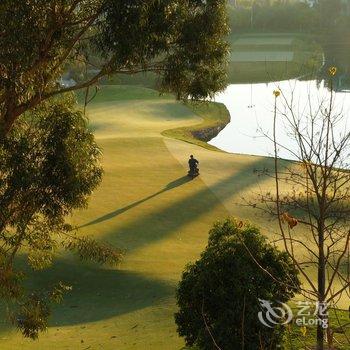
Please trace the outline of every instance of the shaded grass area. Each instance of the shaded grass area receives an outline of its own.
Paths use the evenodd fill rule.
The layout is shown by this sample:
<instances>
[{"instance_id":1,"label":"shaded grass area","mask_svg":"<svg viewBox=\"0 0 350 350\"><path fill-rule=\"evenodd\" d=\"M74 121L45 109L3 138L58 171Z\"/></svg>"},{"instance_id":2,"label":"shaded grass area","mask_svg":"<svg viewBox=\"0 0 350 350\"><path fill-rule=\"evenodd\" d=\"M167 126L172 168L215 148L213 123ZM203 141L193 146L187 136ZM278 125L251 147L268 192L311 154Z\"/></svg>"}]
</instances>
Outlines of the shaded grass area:
<instances>
[{"instance_id":1,"label":"shaded grass area","mask_svg":"<svg viewBox=\"0 0 350 350\"><path fill-rule=\"evenodd\" d=\"M67 254L56 257L54 264L50 268L43 271L31 271L25 267L25 254L18 258L16 263L26 269L30 277L26 284L30 290L44 290L56 285L58 281L63 281L68 285L72 287L71 291L67 292L62 303L54 307L50 325L56 327L72 326L82 324L87 324L120 316L140 310L161 303L162 299L172 296L174 287L171 283L153 278L134 271L110 268L101 266L91 263L80 263L73 257Z\"/></svg>"},{"instance_id":2,"label":"shaded grass area","mask_svg":"<svg viewBox=\"0 0 350 350\"><path fill-rule=\"evenodd\" d=\"M190 181L190 179L187 175L173 181L168 184L162 189L155 193L139 200L132 203L122 208L120 208L107 214L93 220L79 227L81 229L88 226L98 224L105 221L112 219L122 214L127 211L132 209L162 194L186 183Z\"/></svg>"},{"instance_id":3,"label":"shaded grass area","mask_svg":"<svg viewBox=\"0 0 350 350\"><path fill-rule=\"evenodd\" d=\"M212 150L221 151L214 146L208 144L207 142L216 136L230 121L230 115L227 109L223 104L214 102L201 103L191 102L187 102L185 105L204 120L199 124L187 127L182 127L163 131L161 135L180 140Z\"/></svg>"},{"instance_id":4,"label":"shaded grass area","mask_svg":"<svg viewBox=\"0 0 350 350\"><path fill-rule=\"evenodd\" d=\"M94 88L90 88L88 92L88 100L91 100L90 104L101 103L113 101L115 102L120 101L141 100L146 99L146 100L163 98L168 99L172 97L170 94L163 94L153 89L142 86L118 85L114 85L102 85L96 91ZM84 105L86 90L82 90L77 92L77 99L79 104Z\"/></svg>"},{"instance_id":5,"label":"shaded grass area","mask_svg":"<svg viewBox=\"0 0 350 350\"><path fill-rule=\"evenodd\" d=\"M103 80L103 84L112 85L130 85L146 87L151 88L158 90L160 85L160 79L157 74L153 72L149 72L145 73L139 73L132 75L128 75L122 74L118 75L114 75L110 77Z\"/></svg>"}]
</instances>

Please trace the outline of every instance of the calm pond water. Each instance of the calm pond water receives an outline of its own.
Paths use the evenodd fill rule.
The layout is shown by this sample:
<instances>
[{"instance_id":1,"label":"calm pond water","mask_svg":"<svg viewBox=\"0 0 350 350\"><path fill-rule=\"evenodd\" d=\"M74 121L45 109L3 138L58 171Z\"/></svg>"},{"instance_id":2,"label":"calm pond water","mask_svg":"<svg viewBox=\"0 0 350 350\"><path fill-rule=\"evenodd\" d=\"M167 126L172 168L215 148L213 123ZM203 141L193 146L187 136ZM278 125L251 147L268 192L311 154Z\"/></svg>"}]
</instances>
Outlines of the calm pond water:
<instances>
[{"instance_id":1,"label":"calm pond water","mask_svg":"<svg viewBox=\"0 0 350 350\"><path fill-rule=\"evenodd\" d=\"M290 102L293 95L294 108L303 119L307 120L309 107L311 103L313 110L317 107L320 101L330 100L330 91L324 84L315 80L307 81L290 80L284 81L267 83L247 84L237 84L229 85L226 90L215 97L215 101L225 104L231 115L231 122L213 139L209 143L219 148L228 152L255 155L269 156L273 154L273 144L264 134L271 136L273 128L274 90L280 89L288 102ZM336 133L350 132L350 91L335 92L335 107L337 111L342 113L345 117L342 122L338 123ZM295 142L290 134L290 130L283 121L284 119L282 115L278 113L277 126L277 140L289 148L295 150L297 149ZM295 158L286 151L280 148L279 153L279 157L290 159ZM283 111L285 107L282 95L278 99L278 110Z\"/></svg>"}]
</instances>

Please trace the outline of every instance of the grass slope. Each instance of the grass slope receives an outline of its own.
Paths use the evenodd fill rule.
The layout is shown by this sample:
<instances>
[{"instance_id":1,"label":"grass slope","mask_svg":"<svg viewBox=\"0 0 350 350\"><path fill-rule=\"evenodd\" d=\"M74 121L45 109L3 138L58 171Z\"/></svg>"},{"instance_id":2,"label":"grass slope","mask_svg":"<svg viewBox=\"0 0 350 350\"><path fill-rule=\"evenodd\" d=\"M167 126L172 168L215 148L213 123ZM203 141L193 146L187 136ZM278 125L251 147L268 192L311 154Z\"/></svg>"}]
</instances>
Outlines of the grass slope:
<instances>
[{"instance_id":1,"label":"grass slope","mask_svg":"<svg viewBox=\"0 0 350 350\"><path fill-rule=\"evenodd\" d=\"M162 135L183 141L206 148L207 149L220 151L220 150L206 142L209 141L219 133L230 121L230 116L228 110L223 104L213 102L205 104L193 102L189 102L185 105L196 114L202 118L202 121L198 124L185 127L181 127L173 129L169 129L162 132Z\"/></svg>"},{"instance_id":2,"label":"grass slope","mask_svg":"<svg viewBox=\"0 0 350 350\"><path fill-rule=\"evenodd\" d=\"M60 278L73 286L73 290L61 305L54 310L50 330L36 342L22 339L20 335L3 324L0 340L2 350L26 349L30 350L65 349L180 349L184 342L177 336L173 316L175 310L174 289L182 271L187 262L195 259L206 244L207 232L213 221L228 215L228 211L200 178L190 183L185 175L187 170L169 151L161 134L163 130L200 123L201 119L184 105L166 97L158 98L151 90L111 86L105 88L89 107L91 126L104 153L103 165L105 172L103 182L92 198L88 209L77 213L72 220L83 232L108 241L126 250L126 256L119 269L108 269L97 266L78 263L70 256L62 254L53 267L43 274L34 274L36 286L45 286ZM120 93L124 94L122 100L116 98Z\"/></svg>"}]
</instances>

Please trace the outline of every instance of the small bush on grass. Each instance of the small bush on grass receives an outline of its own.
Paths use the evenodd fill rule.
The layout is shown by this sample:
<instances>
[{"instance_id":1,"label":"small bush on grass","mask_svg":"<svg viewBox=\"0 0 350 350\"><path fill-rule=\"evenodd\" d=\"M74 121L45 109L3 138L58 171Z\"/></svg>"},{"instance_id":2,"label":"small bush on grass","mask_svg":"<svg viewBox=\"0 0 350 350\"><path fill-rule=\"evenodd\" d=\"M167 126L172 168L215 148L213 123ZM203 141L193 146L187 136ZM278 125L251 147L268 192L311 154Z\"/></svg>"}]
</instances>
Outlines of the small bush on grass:
<instances>
[{"instance_id":1,"label":"small bush on grass","mask_svg":"<svg viewBox=\"0 0 350 350\"><path fill-rule=\"evenodd\" d=\"M177 302L180 310L174 315L179 335L185 338L186 346L196 346L200 349L241 349L244 341L244 349L248 350L265 349L275 349L281 344L284 331L283 325L272 328L265 327L258 319L258 313L261 309L259 299L284 302L290 300L299 289L300 285L296 270L288 256L269 243L256 227L230 219L225 221L216 223L210 232L208 245L198 261L186 267L177 291Z\"/></svg>"}]
</instances>

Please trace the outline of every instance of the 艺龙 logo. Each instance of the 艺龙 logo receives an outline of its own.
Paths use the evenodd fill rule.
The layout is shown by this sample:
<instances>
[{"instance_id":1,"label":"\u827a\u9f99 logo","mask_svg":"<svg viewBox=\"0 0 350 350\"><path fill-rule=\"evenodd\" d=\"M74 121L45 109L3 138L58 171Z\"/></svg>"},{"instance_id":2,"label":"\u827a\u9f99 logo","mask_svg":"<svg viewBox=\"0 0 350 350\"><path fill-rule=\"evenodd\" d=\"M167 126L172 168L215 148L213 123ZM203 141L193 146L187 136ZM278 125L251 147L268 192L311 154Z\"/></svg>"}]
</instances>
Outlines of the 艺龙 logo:
<instances>
[{"instance_id":1,"label":"\u827a\u9f99 logo","mask_svg":"<svg viewBox=\"0 0 350 350\"><path fill-rule=\"evenodd\" d=\"M258 317L261 323L267 327L272 328L277 325L283 325L287 324L291 322L293 318L293 313L291 309L286 303L278 302L279 306L273 306L271 302L266 300L259 299L260 304L263 310L258 313Z\"/></svg>"}]
</instances>

